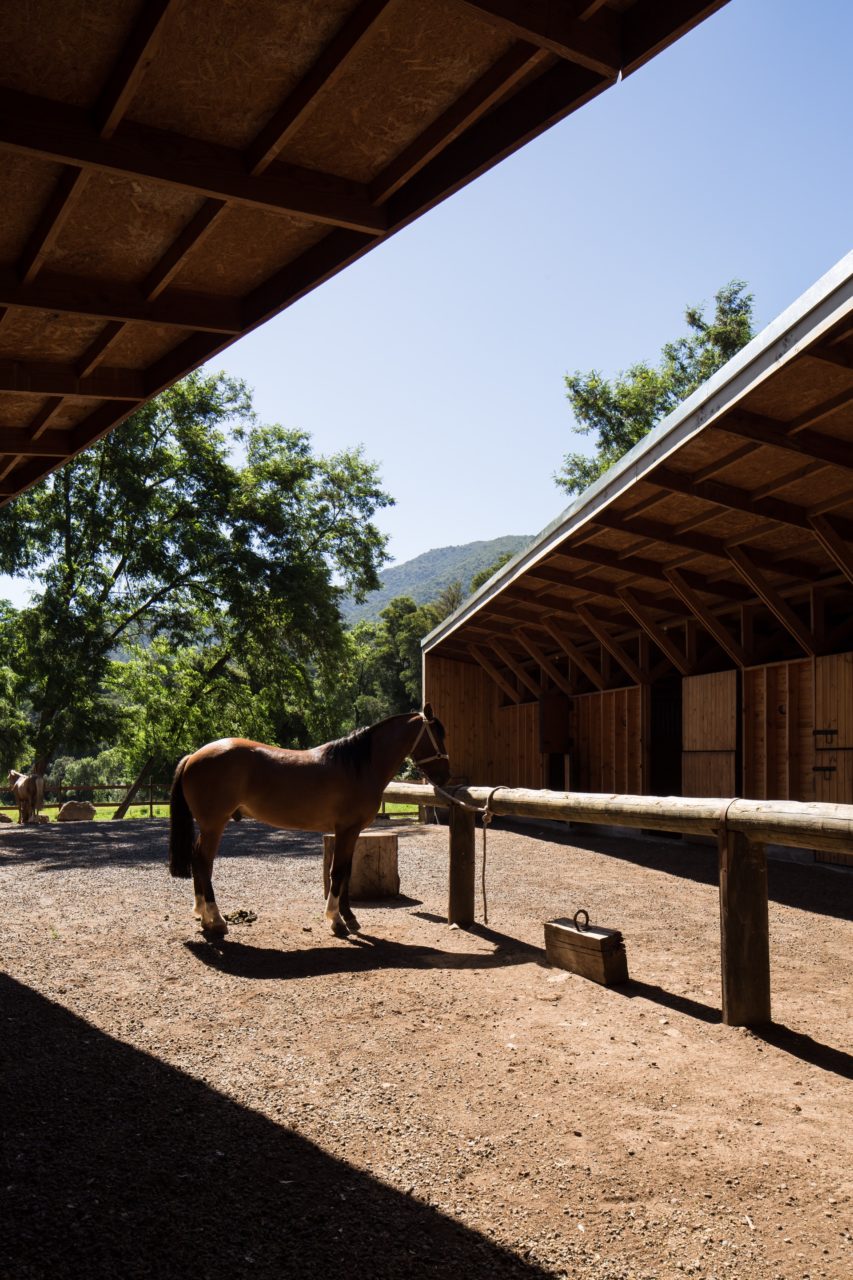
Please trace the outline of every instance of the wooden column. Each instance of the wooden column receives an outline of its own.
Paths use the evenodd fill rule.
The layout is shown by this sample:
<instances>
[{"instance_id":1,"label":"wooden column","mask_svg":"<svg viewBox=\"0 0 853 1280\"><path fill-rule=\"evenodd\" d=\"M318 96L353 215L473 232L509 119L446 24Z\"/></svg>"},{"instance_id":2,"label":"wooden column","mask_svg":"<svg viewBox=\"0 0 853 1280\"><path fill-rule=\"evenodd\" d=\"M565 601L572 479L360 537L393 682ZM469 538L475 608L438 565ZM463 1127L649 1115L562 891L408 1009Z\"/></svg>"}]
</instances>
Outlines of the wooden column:
<instances>
[{"instance_id":1,"label":"wooden column","mask_svg":"<svg viewBox=\"0 0 853 1280\"><path fill-rule=\"evenodd\" d=\"M748 841L747 836L722 829L719 838L719 865L723 1023L735 1026L753 1026L771 1022L767 866L764 845Z\"/></svg>"},{"instance_id":2,"label":"wooden column","mask_svg":"<svg viewBox=\"0 0 853 1280\"><path fill-rule=\"evenodd\" d=\"M450 806L449 815L450 848L449 875L448 923L466 927L474 923L475 913L475 843L476 813L455 804Z\"/></svg>"}]
</instances>

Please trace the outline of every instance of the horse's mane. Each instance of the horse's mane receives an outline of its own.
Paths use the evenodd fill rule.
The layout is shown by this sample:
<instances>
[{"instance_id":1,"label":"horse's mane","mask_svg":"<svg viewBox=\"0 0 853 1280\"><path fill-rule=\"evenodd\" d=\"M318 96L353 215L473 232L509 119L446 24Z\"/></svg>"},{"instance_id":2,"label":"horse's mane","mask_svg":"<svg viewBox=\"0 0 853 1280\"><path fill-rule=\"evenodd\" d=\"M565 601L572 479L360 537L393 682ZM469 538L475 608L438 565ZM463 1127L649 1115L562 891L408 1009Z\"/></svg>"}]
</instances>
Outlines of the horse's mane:
<instances>
[{"instance_id":1,"label":"horse's mane","mask_svg":"<svg viewBox=\"0 0 853 1280\"><path fill-rule=\"evenodd\" d=\"M400 715L389 717L371 726L357 729L344 737L327 743L320 749L324 763L339 765L357 773L369 766L371 759L374 733L392 720L403 718L413 713L401 713ZM438 721L433 721L433 727L438 729L443 738L444 730Z\"/></svg>"},{"instance_id":2,"label":"horse's mane","mask_svg":"<svg viewBox=\"0 0 853 1280\"><path fill-rule=\"evenodd\" d=\"M321 749L324 763L339 765L357 773L369 765L372 754L372 740L374 729L379 727L375 725L357 729L344 737L325 744Z\"/></svg>"}]
</instances>

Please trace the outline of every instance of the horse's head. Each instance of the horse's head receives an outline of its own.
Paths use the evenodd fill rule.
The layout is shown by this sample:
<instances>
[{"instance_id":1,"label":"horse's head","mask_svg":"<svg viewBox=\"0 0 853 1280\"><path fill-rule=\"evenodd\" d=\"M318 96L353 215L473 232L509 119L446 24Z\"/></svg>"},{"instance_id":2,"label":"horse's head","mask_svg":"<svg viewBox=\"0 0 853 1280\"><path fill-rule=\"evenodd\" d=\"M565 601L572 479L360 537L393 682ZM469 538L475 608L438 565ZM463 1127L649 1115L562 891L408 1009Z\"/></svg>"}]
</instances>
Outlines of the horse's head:
<instances>
[{"instance_id":1,"label":"horse's head","mask_svg":"<svg viewBox=\"0 0 853 1280\"><path fill-rule=\"evenodd\" d=\"M444 727L434 715L431 705L426 703L422 713L422 729L412 751L412 759L429 781L438 786L445 786L451 774L449 758L446 748Z\"/></svg>"}]
</instances>

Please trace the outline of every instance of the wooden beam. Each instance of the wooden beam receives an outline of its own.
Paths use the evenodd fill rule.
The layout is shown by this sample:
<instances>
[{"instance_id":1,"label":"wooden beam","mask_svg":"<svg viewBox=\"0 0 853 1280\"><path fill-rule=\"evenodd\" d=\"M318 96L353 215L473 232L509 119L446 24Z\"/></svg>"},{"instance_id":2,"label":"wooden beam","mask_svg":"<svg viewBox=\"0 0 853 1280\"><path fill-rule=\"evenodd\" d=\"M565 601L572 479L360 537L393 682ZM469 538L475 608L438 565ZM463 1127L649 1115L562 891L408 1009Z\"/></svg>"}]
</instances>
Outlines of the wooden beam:
<instances>
[{"instance_id":1,"label":"wooden beam","mask_svg":"<svg viewBox=\"0 0 853 1280\"><path fill-rule=\"evenodd\" d=\"M370 197L377 204L382 204L404 186L412 177L497 103L510 92L516 83L547 56L535 46L521 42L514 45L463 94L388 165L369 186Z\"/></svg>"},{"instance_id":2,"label":"wooden beam","mask_svg":"<svg viewBox=\"0 0 853 1280\"><path fill-rule=\"evenodd\" d=\"M22 284L29 284L34 280L65 224L76 200L82 192L88 176L85 171L74 167L64 167L45 207L16 264L16 272Z\"/></svg>"},{"instance_id":3,"label":"wooden beam","mask_svg":"<svg viewBox=\"0 0 853 1280\"><path fill-rule=\"evenodd\" d=\"M104 88L92 113L93 126L101 137L109 137L114 131L155 52L166 14L173 0L147 0L141 10L125 47ZM17 264L17 269L22 283L29 283L36 277L82 191L89 176L85 170L71 166L63 169L56 186Z\"/></svg>"},{"instance_id":4,"label":"wooden beam","mask_svg":"<svg viewBox=\"0 0 853 1280\"><path fill-rule=\"evenodd\" d=\"M55 363L0 360L0 392L57 396L73 396L86 398L140 401L144 396L143 375L137 370L122 368L102 368L96 373L81 377L74 366Z\"/></svg>"},{"instance_id":5,"label":"wooden beam","mask_svg":"<svg viewBox=\"0 0 853 1280\"><path fill-rule=\"evenodd\" d=\"M537 698L542 695L542 688L538 681L533 678L505 647L496 640L490 641L491 647L505 666L509 668L520 682Z\"/></svg>"},{"instance_id":6,"label":"wooden beam","mask_svg":"<svg viewBox=\"0 0 853 1280\"><path fill-rule=\"evenodd\" d=\"M42 272L36 283L21 285L13 271L0 269L0 305L91 316L108 320L169 325L233 337L240 333L243 328L240 303L229 298L173 290L166 299L149 302L136 290L125 286L109 285L76 277Z\"/></svg>"},{"instance_id":7,"label":"wooden beam","mask_svg":"<svg viewBox=\"0 0 853 1280\"><path fill-rule=\"evenodd\" d=\"M128 39L92 112L94 126L103 138L111 137L123 116L155 54L162 35L165 19L175 0L145 0Z\"/></svg>"},{"instance_id":8,"label":"wooden beam","mask_svg":"<svg viewBox=\"0 0 853 1280\"><path fill-rule=\"evenodd\" d=\"M559 689L570 696L574 694L575 690L570 682L559 670L556 666L544 653L539 646L519 627L514 633L518 641Z\"/></svg>"},{"instance_id":9,"label":"wooden beam","mask_svg":"<svg viewBox=\"0 0 853 1280\"><path fill-rule=\"evenodd\" d=\"M692 476L664 465L655 468L646 479L672 491L718 505L800 528L808 528L807 513L800 507L772 498L754 499L749 492L717 481L696 482Z\"/></svg>"},{"instance_id":10,"label":"wooden beam","mask_svg":"<svg viewBox=\"0 0 853 1280\"><path fill-rule=\"evenodd\" d=\"M784 451L796 453L853 471L853 456L848 442L803 428L796 436L786 435L787 424L763 415L740 410L729 413L724 419L713 422L714 428L764 444Z\"/></svg>"},{"instance_id":11,"label":"wooden beam","mask_svg":"<svg viewBox=\"0 0 853 1280\"><path fill-rule=\"evenodd\" d=\"M771 521L754 527L730 539L720 539L708 534L693 534L683 531L688 522L672 526L648 520L632 520L630 531L652 539L666 546L692 551L700 555L712 556L724 562L728 567L728 551L730 546L758 537L771 530L776 523ZM755 561L761 568L774 569L776 565L776 553L755 549L751 552ZM810 577L814 566L804 561L792 561L787 565L792 577ZM622 521L614 520L605 513L596 514L596 523L602 527L624 532L629 531ZM685 572L685 579L700 588L705 580L709 582L715 580L706 575ZM742 600L746 598L740 589L736 598ZM681 567L674 564L669 567Z\"/></svg>"},{"instance_id":12,"label":"wooden beam","mask_svg":"<svg viewBox=\"0 0 853 1280\"><path fill-rule=\"evenodd\" d=\"M470 651L478 663L498 686L510 699L515 704L519 704L522 698L518 692L503 675L480 647L476 645L470 645Z\"/></svg>"},{"instance_id":13,"label":"wooden beam","mask_svg":"<svg viewBox=\"0 0 853 1280\"><path fill-rule=\"evenodd\" d=\"M47 431L38 438L34 438L30 430L26 428L0 428L0 449L3 453L12 454L19 458L66 458L72 451L73 446L71 432L67 430L55 430Z\"/></svg>"},{"instance_id":14,"label":"wooden beam","mask_svg":"<svg viewBox=\"0 0 853 1280\"><path fill-rule=\"evenodd\" d=\"M609 11L600 11L582 22L562 5L555 5L549 0L465 0L466 5L495 25L510 32L520 39L536 45L559 57L615 80L622 66L619 18Z\"/></svg>"},{"instance_id":15,"label":"wooden beam","mask_svg":"<svg viewBox=\"0 0 853 1280\"><path fill-rule=\"evenodd\" d=\"M85 377L92 373L106 354L109 348L124 330L124 324L119 321L110 321L104 327L101 332L89 345L82 356L75 364L75 371L79 377Z\"/></svg>"},{"instance_id":16,"label":"wooden beam","mask_svg":"<svg viewBox=\"0 0 853 1280\"><path fill-rule=\"evenodd\" d=\"M277 164L258 177L246 173L241 151L137 124L126 123L112 138L102 138L82 108L0 89L0 148L97 171L141 179L259 209L287 213L313 221L380 235L387 227L386 217L371 204L365 188L357 183L294 166Z\"/></svg>"},{"instance_id":17,"label":"wooden beam","mask_svg":"<svg viewBox=\"0 0 853 1280\"><path fill-rule=\"evenodd\" d=\"M734 1026L766 1024L771 1020L771 1000L767 868L764 845L749 840L745 835L728 830L723 826L718 835L723 1023Z\"/></svg>"},{"instance_id":18,"label":"wooden beam","mask_svg":"<svg viewBox=\"0 0 853 1280\"><path fill-rule=\"evenodd\" d=\"M796 418L785 424L785 428L789 436L796 435L826 418L831 416L841 408L845 408L853 402L853 386L799 414Z\"/></svg>"},{"instance_id":19,"label":"wooden beam","mask_svg":"<svg viewBox=\"0 0 853 1280\"><path fill-rule=\"evenodd\" d=\"M622 645L616 640L599 619L594 616L589 609L581 605L577 609L577 614L592 633L616 661L635 684L641 685L647 682L647 676L627 653Z\"/></svg>"},{"instance_id":20,"label":"wooden beam","mask_svg":"<svg viewBox=\"0 0 853 1280\"><path fill-rule=\"evenodd\" d=\"M813 533L826 553L850 583L853 583L853 547L850 543L840 532L829 516L823 515L809 516L809 523Z\"/></svg>"},{"instance_id":21,"label":"wooden beam","mask_svg":"<svg viewBox=\"0 0 853 1280\"><path fill-rule=\"evenodd\" d=\"M678 671L684 676L690 675L692 669L686 656L682 654L678 647L663 628L656 623L645 611L634 594L629 589L620 589L617 594L627 611Z\"/></svg>"},{"instance_id":22,"label":"wooden beam","mask_svg":"<svg viewBox=\"0 0 853 1280\"><path fill-rule=\"evenodd\" d=\"M817 651L813 636L781 595L766 579L743 548L733 547L729 552L730 559L735 568L786 630L790 633L808 656L816 656Z\"/></svg>"},{"instance_id":23,"label":"wooden beam","mask_svg":"<svg viewBox=\"0 0 853 1280\"><path fill-rule=\"evenodd\" d=\"M323 50L315 63L275 112L244 153L246 168L251 175L258 175L264 172L276 158L283 146L304 123L316 107L323 92L329 90L342 76L352 55L361 44L379 17L397 0L363 0Z\"/></svg>"},{"instance_id":24,"label":"wooden beam","mask_svg":"<svg viewBox=\"0 0 853 1280\"><path fill-rule=\"evenodd\" d=\"M681 573L677 570L667 570L666 575L673 588L686 606L735 663L739 668L747 665L746 655L742 648L721 623L707 608L688 585Z\"/></svg>"},{"instance_id":25,"label":"wooden beam","mask_svg":"<svg viewBox=\"0 0 853 1280\"><path fill-rule=\"evenodd\" d=\"M601 690L605 689L605 680L601 673L587 657L548 617L541 622L543 627L577 667L585 674L594 686Z\"/></svg>"}]
</instances>

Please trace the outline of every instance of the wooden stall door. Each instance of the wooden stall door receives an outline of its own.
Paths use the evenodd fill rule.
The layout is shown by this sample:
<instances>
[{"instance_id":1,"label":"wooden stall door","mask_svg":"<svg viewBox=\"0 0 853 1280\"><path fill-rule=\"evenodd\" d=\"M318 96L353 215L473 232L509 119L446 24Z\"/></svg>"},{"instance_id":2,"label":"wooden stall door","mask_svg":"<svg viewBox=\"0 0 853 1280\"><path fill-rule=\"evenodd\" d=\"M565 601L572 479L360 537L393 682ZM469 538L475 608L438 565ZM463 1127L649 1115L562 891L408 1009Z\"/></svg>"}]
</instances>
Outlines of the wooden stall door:
<instances>
[{"instance_id":1,"label":"wooden stall door","mask_svg":"<svg viewBox=\"0 0 853 1280\"><path fill-rule=\"evenodd\" d=\"M645 794L647 787L649 702L647 686L632 686L627 688L577 696L572 701L572 715L571 788L580 791L619 794Z\"/></svg>"},{"instance_id":2,"label":"wooden stall door","mask_svg":"<svg viewBox=\"0 0 853 1280\"><path fill-rule=\"evenodd\" d=\"M834 803L853 804L853 652L816 658L815 667L814 783L814 799ZM853 866L853 853L829 854L817 851L816 860Z\"/></svg>"},{"instance_id":3,"label":"wooden stall door","mask_svg":"<svg viewBox=\"0 0 853 1280\"><path fill-rule=\"evenodd\" d=\"M807 801L815 799L814 746L814 712L815 708L814 665L810 658L746 669L743 675L743 796L752 799L788 799Z\"/></svg>"},{"instance_id":4,"label":"wooden stall door","mask_svg":"<svg viewBox=\"0 0 853 1280\"><path fill-rule=\"evenodd\" d=\"M725 672L684 678L682 708L682 789L685 796L734 797L737 793L737 671Z\"/></svg>"}]
</instances>

